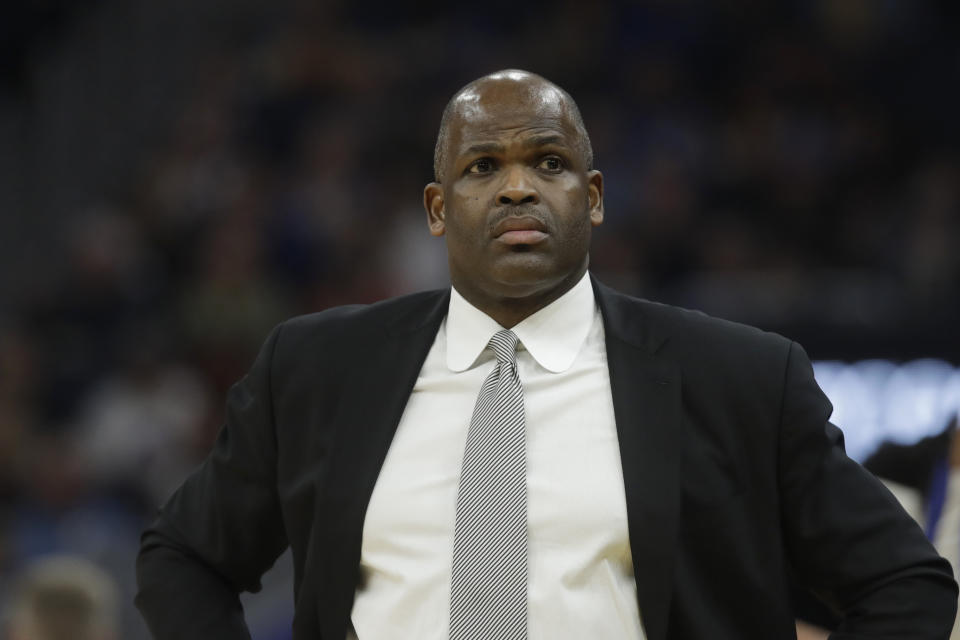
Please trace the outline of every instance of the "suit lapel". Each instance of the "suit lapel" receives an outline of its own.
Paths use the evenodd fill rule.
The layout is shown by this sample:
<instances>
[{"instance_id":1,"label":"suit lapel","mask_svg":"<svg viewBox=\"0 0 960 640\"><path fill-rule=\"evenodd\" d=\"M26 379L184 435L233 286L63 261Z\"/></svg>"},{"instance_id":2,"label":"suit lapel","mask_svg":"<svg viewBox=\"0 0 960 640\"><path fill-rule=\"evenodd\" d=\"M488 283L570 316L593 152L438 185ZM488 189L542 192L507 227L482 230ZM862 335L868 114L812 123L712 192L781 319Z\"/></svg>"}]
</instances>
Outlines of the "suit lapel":
<instances>
[{"instance_id":1,"label":"suit lapel","mask_svg":"<svg viewBox=\"0 0 960 640\"><path fill-rule=\"evenodd\" d=\"M321 638L345 638L357 582L364 520L368 503L385 457L420 370L448 307L449 293L445 295L440 292L421 300L405 312L385 320L381 331L364 337L353 360L356 365L346 374L348 381L340 415L335 419L336 440L331 457L331 465L323 481L323 491L318 510L318 552L323 557L318 612Z\"/></svg>"},{"instance_id":2,"label":"suit lapel","mask_svg":"<svg viewBox=\"0 0 960 640\"><path fill-rule=\"evenodd\" d=\"M656 353L668 338L644 313L640 302L617 293L594 280L594 287L603 318L615 416L623 469L630 540L640 611L648 640L665 640L673 586L674 565L677 543L680 497L680 460L682 418L679 368Z\"/></svg>"}]
</instances>

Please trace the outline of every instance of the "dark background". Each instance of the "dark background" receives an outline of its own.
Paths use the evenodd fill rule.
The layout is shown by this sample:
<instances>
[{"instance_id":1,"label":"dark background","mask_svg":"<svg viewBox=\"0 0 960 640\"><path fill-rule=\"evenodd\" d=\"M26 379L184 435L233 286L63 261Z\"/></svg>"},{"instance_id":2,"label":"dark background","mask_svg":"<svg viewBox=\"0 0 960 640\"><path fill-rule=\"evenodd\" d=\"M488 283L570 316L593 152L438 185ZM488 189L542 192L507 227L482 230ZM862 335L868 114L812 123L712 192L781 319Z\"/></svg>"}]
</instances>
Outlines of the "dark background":
<instances>
[{"instance_id":1,"label":"dark background","mask_svg":"<svg viewBox=\"0 0 960 640\"><path fill-rule=\"evenodd\" d=\"M947 378L960 361L960 20L957 3L899 0L583 2L389 3L223 0L7 2L0 16L0 592L28 559L55 549L83 553L110 569L129 593L137 532L158 503L206 451L220 423L223 393L244 371L269 328L284 317L347 302L363 302L447 283L444 243L428 235L420 190L432 177L432 149L443 105L456 89L478 76L507 66L528 69L559 83L578 100L606 181L606 220L593 237L592 268L600 279L625 291L774 330L801 341L813 358L843 363L880 358L893 364L934 357ZM129 620L125 637L138 638L142 628Z\"/></svg>"}]
</instances>

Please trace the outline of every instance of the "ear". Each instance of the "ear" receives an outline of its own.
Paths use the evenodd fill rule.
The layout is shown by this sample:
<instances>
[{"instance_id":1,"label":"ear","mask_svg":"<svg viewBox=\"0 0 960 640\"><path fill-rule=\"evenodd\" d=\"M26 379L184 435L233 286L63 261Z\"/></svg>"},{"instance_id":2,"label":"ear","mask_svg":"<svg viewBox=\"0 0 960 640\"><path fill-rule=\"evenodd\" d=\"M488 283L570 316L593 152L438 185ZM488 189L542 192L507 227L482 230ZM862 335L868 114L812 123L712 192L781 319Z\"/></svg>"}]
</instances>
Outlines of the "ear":
<instances>
[{"instance_id":1,"label":"ear","mask_svg":"<svg viewBox=\"0 0 960 640\"><path fill-rule=\"evenodd\" d=\"M587 173L588 179L588 194L589 212L591 224L595 227L602 224L604 215L603 204L603 177L600 171L596 170L592 170Z\"/></svg>"},{"instance_id":2,"label":"ear","mask_svg":"<svg viewBox=\"0 0 960 640\"><path fill-rule=\"evenodd\" d=\"M445 234L445 215L443 189L440 183L434 182L430 182L424 189L424 206L427 214L428 224L431 235L439 237Z\"/></svg>"}]
</instances>

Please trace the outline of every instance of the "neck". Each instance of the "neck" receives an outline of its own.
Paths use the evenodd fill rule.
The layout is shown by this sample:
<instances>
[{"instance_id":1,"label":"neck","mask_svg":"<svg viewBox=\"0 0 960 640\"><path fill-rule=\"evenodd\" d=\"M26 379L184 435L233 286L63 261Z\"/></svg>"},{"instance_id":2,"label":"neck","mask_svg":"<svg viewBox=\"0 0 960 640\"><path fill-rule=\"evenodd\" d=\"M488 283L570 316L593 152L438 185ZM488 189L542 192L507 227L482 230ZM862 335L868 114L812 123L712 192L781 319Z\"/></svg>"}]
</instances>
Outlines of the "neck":
<instances>
[{"instance_id":1,"label":"neck","mask_svg":"<svg viewBox=\"0 0 960 640\"><path fill-rule=\"evenodd\" d=\"M469 303L490 317L503 327L509 329L561 297L580 281L586 270L586 265L579 269L552 286L530 292L524 291L521 295L491 294L482 290L472 283L453 282L453 286Z\"/></svg>"}]
</instances>

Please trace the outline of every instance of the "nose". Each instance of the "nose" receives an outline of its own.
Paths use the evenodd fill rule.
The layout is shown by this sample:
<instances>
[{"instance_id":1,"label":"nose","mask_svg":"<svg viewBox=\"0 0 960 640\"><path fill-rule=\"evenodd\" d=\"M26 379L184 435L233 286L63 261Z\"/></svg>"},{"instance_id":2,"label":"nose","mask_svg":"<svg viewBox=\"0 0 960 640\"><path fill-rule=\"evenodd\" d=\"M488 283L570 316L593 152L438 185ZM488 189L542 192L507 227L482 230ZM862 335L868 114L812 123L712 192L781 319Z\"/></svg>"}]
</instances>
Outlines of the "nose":
<instances>
[{"instance_id":1,"label":"nose","mask_svg":"<svg viewBox=\"0 0 960 640\"><path fill-rule=\"evenodd\" d=\"M500 188L496 195L496 202L500 205L508 205L535 204L539 203L539 194L531 181L522 168L516 167L506 172L506 178Z\"/></svg>"}]
</instances>

